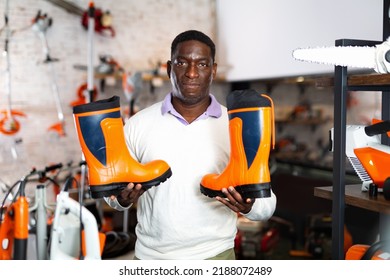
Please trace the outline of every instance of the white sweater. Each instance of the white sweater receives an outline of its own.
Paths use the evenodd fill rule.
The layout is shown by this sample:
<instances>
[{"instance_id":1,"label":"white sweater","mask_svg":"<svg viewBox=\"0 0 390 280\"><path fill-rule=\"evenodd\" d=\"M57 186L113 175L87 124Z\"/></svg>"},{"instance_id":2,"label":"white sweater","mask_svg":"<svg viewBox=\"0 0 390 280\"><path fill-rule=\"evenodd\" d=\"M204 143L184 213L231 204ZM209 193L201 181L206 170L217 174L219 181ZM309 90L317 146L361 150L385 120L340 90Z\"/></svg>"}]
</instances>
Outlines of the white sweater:
<instances>
[{"instance_id":1,"label":"white sweater","mask_svg":"<svg viewBox=\"0 0 390 280\"><path fill-rule=\"evenodd\" d=\"M161 102L145 109L133 116L126 122L125 129L126 141L132 155L141 163L145 163L158 159L166 161L171 167L172 175L167 181L146 191L139 199L137 205L137 217L138 223L136 227L137 240L134 255L140 259L204 259L212 257L234 246L234 241L236 230L237 214L213 198L209 198L200 192L200 182L203 176L209 173L221 173L224 169L229 160L230 145L227 110L223 106L221 118L212 117L195 121L188 125L184 125L171 114L161 115ZM264 220L272 216L277 201L273 193L271 198L257 199L251 212L246 215L249 219Z\"/></svg>"}]
</instances>

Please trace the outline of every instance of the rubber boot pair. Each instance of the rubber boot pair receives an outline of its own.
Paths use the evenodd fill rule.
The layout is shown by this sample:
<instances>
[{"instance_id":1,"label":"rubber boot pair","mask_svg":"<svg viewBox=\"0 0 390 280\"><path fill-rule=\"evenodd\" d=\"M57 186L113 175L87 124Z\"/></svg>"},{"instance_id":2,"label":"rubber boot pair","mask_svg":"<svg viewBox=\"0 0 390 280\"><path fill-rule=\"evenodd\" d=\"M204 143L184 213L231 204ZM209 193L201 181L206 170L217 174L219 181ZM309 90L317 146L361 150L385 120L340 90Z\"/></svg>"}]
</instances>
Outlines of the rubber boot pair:
<instances>
[{"instance_id":1,"label":"rubber boot pair","mask_svg":"<svg viewBox=\"0 0 390 280\"><path fill-rule=\"evenodd\" d=\"M203 194L210 197L220 196L225 197L221 190L232 186L240 193L243 199L250 198L262 198L271 196L271 187L269 167L268 163L271 146L274 148L275 141L274 136L275 131L273 102L271 98L265 94L261 94L252 89L231 91L227 97L227 105L229 120L230 152L230 159L224 171L220 174L208 174L203 177L200 184L200 189Z\"/></svg>"},{"instance_id":2,"label":"rubber boot pair","mask_svg":"<svg viewBox=\"0 0 390 280\"><path fill-rule=\"evenodd\" d=\"M87 164L88 170L89 188L92 198L97 198L108 197L112 195L117 195L131 182L135 184L140 183L145 190L158 185L162 182L166 181L172 174L170 167L164 160L157 160L142 164L132 158L126 145L123 127L123 123L120 112L120 100L118 96L114 96L111 98L97 101L73 107L73 112L76 129L81 148Z\"/></svg>"}]
</instances>

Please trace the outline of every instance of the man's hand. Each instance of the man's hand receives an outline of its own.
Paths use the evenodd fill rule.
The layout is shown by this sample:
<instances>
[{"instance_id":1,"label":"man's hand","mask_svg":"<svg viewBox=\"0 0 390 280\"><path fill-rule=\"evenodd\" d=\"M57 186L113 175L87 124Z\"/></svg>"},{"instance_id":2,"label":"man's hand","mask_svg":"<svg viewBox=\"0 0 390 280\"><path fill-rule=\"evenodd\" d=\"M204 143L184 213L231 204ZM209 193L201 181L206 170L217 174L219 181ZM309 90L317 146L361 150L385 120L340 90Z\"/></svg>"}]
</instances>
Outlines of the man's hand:
<instances>
[{"instance_id":1,"label":"man's hand","mask_svg":"<svg viewBox=\"0 0 390 280\"><path fill-rule=\"evenodd\" d=\"M255 200L250 198L248 198L244 201L241 195L236 191L234 187L233 187L226 188L222 188L222 190L221 190L225 195L227 199L222 198L218 196L217 195L216 199L228 207L232 210L236 212L240 212L244 214L245 214L249 213L252 208L253 205Z\"/></svg>"},{"instance_id":2,"label":"man's hand","mask_svg":"<svg viewBox=\"0 0 390 280\"><path fill-rule=\"evenodd\" d=\"M130 206L128 205L135 203L138 199L145 191L146 190L142 189L142 185L140 184L134 185L133 183L129 183L126 188L125 187L117 197L118 203L124 207ZM116 196L111 196L110 198L114 200Z\"/></svg>"}]
</instances>

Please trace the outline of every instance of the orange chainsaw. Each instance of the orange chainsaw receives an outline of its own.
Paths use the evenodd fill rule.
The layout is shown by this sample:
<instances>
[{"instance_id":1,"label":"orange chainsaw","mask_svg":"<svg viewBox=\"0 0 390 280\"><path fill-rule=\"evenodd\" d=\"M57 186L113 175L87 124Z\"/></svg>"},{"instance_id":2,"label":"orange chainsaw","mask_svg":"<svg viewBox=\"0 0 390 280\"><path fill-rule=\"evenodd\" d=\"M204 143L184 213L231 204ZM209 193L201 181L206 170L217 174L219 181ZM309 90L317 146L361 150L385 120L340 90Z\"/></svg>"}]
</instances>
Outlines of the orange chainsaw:
<instances>
[{"instance_id":1,"label":"orange chainsaw","mask_svg":"<svg viewBox=\"0 0 390 280\"><path fill-rule=\"evenodd\" d=\"M371 245L361 244L355 244L349 248L347 252L346 253L346 260L389 260L390 258L390 245L388 240L380 240Z\"/></svg>"},{"instance_id":2,"label":"orange chainsaw","mask_svg":"<svg viewBox=\"0 0 390 280\"><path fill-rule=\"evenodd\" d=\"M389 169L390 161L390 146L381 143L381 134L385 134L390 135L390 121L373 120L371 125L347 125L346 130L346 155L353 168L362 182L362 191L368 191L371 187L375 186L379 192L382 192L386 199L390 199L390 173ZM330 150L333 151L333 127L330 131Z\"/></svg>"}]
</instances>

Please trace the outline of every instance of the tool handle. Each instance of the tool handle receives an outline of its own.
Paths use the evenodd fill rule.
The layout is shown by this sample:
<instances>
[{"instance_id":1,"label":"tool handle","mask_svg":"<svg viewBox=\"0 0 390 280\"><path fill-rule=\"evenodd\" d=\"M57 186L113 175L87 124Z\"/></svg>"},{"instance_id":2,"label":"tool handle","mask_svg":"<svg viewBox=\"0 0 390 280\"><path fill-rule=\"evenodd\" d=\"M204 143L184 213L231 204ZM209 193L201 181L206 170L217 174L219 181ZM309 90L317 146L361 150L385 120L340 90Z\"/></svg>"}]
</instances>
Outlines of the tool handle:
<instances>
[{"instance_id":1,"label":"tool handle","mask_svg":"<svg viewBox=\"0 0 390 280\"><path fill-rule=\"evenodd\" d=\"M378 123L370 125L365 127L365 131L366 135L371 136L373 136L389 132L390 130L390 121L383 121Z\"/></svg>"},{"instance_id":2,"label":"tool handle","mask_svg":"<svg viewBox=\"0 0 390 280\"><path fill-rule=\"evenodd\" d=\"M386 50L385 56L384 56L386 61L389 62L390 62L390 50L388 50L387 52Z\"/></svg>"},{"instance_id":3,"label":"tool handle","mask_svg":"<svg viewBox=\"0 0 390 280\"><path fill-rule=\"evenodd\" d=\"M14 253L13 259L18 260L27 260L27 253L28 231L29 213L28 206L28 202L25 196L20 196L15 203L14 208L15 221L14 232Z\"/></svg>"},{"instance_id":4,"label":"tool handle","mask_svg":"<svg viewBox=\"0 0 390 280\"><path fill-rule=\"evenodd\" d=\"M59 169L63 167L63 164L61 163L57 163L59 164L56 164L45 167L45 172L48 172L53 171L57 169Z\"/></svg>"}]
</instances>

